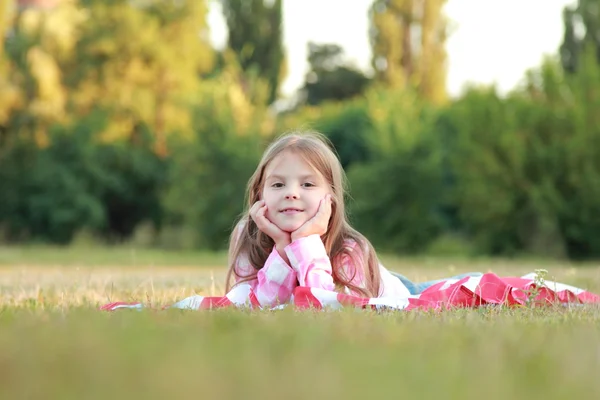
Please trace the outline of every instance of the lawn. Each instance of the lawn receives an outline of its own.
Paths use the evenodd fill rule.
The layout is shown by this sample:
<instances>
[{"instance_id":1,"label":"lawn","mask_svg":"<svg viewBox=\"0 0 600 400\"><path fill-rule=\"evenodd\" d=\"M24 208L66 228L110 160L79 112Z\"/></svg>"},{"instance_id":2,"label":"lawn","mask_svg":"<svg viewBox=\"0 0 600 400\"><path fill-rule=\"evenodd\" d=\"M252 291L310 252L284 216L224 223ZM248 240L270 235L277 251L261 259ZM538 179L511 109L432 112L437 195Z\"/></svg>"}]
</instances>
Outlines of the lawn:
<instances>
[{"instance_id":1,"label":"lawn","mask_svg":"<svg viewBox=\"0 0 600 400\"><path fill-rule=\"evenodd\" d=\"M600 309L596 307L529 309L503 309L493 308L436 313L414 312L377 312L346 309L341 312L300 312L289 309L275 312L228 310L193 312L179 310L105 313L97 311L98 305L117 300L139 300L157 307L193 294L222 294L226 258L224 254L159 252L146 250L86 248L13 247L0 249L0 399L165 399L314 398L373 399L394 398L527 399L600 398ZM547 269L551 278L600 293L600 267L592 263L581 265L531 260L474 260L382 257L384 264L416 280L433 279L471 270L496 272L500 275L520 275L541 267Z\"/></svg>"}]
</instances>

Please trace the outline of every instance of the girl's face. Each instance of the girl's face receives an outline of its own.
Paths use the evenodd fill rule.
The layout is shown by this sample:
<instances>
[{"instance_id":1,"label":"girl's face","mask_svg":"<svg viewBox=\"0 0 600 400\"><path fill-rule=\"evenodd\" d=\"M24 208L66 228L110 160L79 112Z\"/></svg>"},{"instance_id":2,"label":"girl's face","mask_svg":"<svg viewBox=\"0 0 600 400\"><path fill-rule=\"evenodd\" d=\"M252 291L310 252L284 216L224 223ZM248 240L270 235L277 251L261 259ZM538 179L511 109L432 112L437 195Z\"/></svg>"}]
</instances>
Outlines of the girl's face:
<instances>
[{"instance_id":1,"label":"girl's face","mask_svg":"<svg viewBox=\"0 0 600 400\"><path fill-rule=\"evenodd\" d=\"M262 197L265 201L267 208L266 217L282 230L286 232L293 232L299 228L316 214L321 200L328 194L331 194L330 185L319 171L315 169L299 155L285 150L269 163L265 170L265 182L262 193Z\"/></svg>"}]
</instances>

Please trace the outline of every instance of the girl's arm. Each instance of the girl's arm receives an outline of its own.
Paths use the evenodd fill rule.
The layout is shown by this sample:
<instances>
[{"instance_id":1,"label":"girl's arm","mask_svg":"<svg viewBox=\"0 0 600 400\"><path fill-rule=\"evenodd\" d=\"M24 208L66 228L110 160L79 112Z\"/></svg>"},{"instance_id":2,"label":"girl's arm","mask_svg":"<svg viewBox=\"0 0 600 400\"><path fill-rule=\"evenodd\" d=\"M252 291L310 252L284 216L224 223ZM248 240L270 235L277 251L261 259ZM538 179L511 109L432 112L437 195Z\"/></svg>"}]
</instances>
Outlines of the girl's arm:
<instances>
[{"instance_id":1,"label":"girl's arm","mask_svg":"<svg viewBox=\"0 0 600 400\"><path fill-rule=\"evenodd\" d=\"M256 271L249 262L246 257L241 257L236 264L236 284L241 283L249 283L262 307L270 307L285 303L289 301L294 290L298 283L296 273L282 258L274 247L261 270ZM243 278L253 276L250 280Z\"/></svg>"},{"instance_id":2,"label":"girl's arm","mask_svg":"<svg viewBox=\"0 0 600 400\"><path fill-rule=\"evenodd\" d=\"M275 247L273 249L263 267L257 271L251 264L247 256L241 255L236 259L234 269L235 285L243 283L249 283L262 307L269 307L288 302L296 286L298 285L296 273L281 256ZM231 236L235 241L239 240L242 230L243 222L235 228L235 233ZM232 240L230 252L235 246L234 240Z\"/></svg>"},{"instance_id":3,"label":"girl's arm","mask_svg":"<svg viewBox=\"0 0 600 400\"><path fill-rule=\"evenodd\" d=\"M284 250L288 257L291 266L295 272L300 286L304 286L331 290L335 290L332 274L332 266L321 238L318 234L314 234L294 240L290 245L286 246Z\"/></svg>"},{"instance_id":4,"label":"girl's arm","mask_svg":"<svg viewBox=\"0 0 600 400\"><path fill-rule=\"evenodd\" d=\"M289 261L289 265L281 256L275 247L263 267L257 273L246 258L241 258L236 265L236 269L241 278L236 277L236 283L242 281L244 276L251 276L251 274L256 273L256 277L246 282L251 285L261 305L266 306L271 306L287 302L291 297L293 291L298 285L303 286L334 290L335 286L333 282L331 263L321 239L318 235L312 235L295 240L283 249Z\"/></svg>"}]
</instances>

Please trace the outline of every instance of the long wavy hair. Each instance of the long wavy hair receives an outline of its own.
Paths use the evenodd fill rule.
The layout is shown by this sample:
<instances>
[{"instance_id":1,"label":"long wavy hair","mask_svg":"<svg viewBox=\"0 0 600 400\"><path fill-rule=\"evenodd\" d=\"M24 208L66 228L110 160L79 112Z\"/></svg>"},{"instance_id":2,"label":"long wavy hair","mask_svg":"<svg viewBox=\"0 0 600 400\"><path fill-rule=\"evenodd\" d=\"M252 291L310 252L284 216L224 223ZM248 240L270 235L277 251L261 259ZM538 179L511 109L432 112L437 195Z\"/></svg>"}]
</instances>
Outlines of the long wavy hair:
<instances>
[{"instance_id":1,"label":"long wavy hair","mask_svg":"<svg viewBox=\"0 0 600 400\"><path fill-rule=\"evenodd\" d=\"M324 135L313 131L287 133L281 136L267 148L247 186L245 209L231 234L229 252L229 269L226 280L226 292L231 291L233 275L237 277L237 284L252 280L263 266L274 246L274 240L259 230L249 214L249 210L254 203L260 200L265 178L264 174L267 167L277 156L285 152L292 152L299 155L314 168L321 173L331 187L332 197L332 212L327 232L321 237L332 264L332 273L334 282L338 288L346 287L352 291L368 297L378 297L380 288L380 279L379 262L372 245L364 236L349 225L344 204L346 189L346 178L342 167L333 150L333 146ZM243 275L235 268L240 257L246 257L254 271L247 275ZM350 257L357 269L362 267L362 271L349 271L342 266L345 256ZM364 275L364 287L358 287L351 283L357 273ZM349 241L355 242L357 246L348 246Z\"/></svg>"}]
</instances>

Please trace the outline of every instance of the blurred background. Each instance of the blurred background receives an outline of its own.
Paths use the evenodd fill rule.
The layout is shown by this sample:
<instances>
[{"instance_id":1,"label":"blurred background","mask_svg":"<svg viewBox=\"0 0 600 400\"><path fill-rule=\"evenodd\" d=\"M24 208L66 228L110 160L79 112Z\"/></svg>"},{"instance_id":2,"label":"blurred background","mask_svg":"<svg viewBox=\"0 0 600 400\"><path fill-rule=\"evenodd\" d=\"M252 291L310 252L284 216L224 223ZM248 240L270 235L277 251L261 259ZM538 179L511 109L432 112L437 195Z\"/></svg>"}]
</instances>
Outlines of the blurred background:
<instances>
[{"instance_id":1,"label":"blurred background","mask_svg":"<svg viewBox=\"0 0 600 400\"><path fill-rule=\"evenodd\" d=\"M245 185L267 143L284 131L315 128L331 138L348 175L350 220L380 251L394 254L537 256L561 259L599 259L600 249L600 0L0 0L0 243L7 246L37 243L71 245L84 242L102 245L128 244L163 249L223 250L236 218L243 209Z\"/></svg>"}]
</instances>

